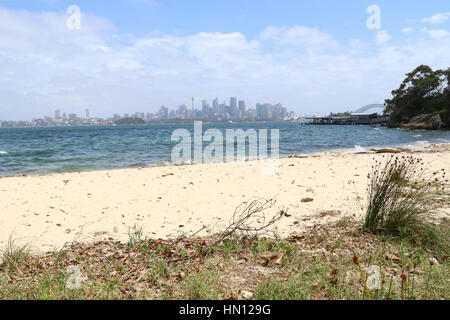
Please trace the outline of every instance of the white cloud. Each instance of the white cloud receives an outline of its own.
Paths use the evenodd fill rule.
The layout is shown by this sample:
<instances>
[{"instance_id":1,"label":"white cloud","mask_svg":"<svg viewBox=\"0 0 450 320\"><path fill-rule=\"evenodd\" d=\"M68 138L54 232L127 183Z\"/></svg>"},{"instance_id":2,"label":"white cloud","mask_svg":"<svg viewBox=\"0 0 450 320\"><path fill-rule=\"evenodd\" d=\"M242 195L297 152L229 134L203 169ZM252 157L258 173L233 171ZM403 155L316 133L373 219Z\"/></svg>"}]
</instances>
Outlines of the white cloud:
<instances>
[{"instance_id":1,"label":"white cloud","mask_svg":"<svg viewBox=\"0 0 450 320\"><path fill-rule=\"evenodd\" d=\"M450 35L450 32L446 30L442 29L430 29L424 28L419 31L423 34L426 34L433 39L439 39L447 37Z\"/></svg>"},{"instance_id":2,"label":"white cloud","mask_svg":"<svg viewBox=\"0 0 450 320\"><path fill-rule=\"evenodd\" d=\"M382 31L377 31L376 33L375 40L376 38L376 43L379 45L383 44L387 42L392 38L386 30L380 30Z\"/></svg>"},{"instance_id":3,"label":"white cloud","mask_svg":"<svg viewBox=\"0 0 450 320\"><path fill-rule=\"evenodd\" d=\"M415 28L407 27L404 28L400 31L405 34L411 34L415 32Z\"/></svg>"},{"instance_id":4,"label":"white cloud","mask_svg":"<svg viewBox=\"0 0 450 320\"><path fill-rule=\"evenodd\" d=\"M302 26L287 27L269 26L260 33L261 39L266 40L268 39L282 45L291 45L300 47L302 46L306 47L317 46L336 46L336 42L330 34L321 31L317 28L313 28Z\"/></svg>"},{"instance_id":5,"label":"white cloud","mask_svg":"<svg viewBox=\"0 0 450 320\"><path fill-rule=\"evenodd\" d=\"M428 18L425 18L421 21L425 23L438 24L442 23L448 20L450 16L450 12L446 13L438 13Z\"/></svg>"},{"instance_id":6,"label":"white cloud","mask_svg":"<svg viewBox=\"0 0 450 320\"><path fill-rule=\"evenodd\" d=\"M272 26L265 28L257 39L250 39L240 32L230 33L203 32L186 36L158 33L141 36L119 33L110 22L101 18L83 15L81 30L69 31L66 27L66 13L33 13L0 8L0 111L0 119L19 119L51 115L56 108L69 112L82 113L87 106L95 116L109 116L113 114L138 111L154 112L163 104L171 108L189 102L193 95L197 100L237 96L246 100L251 108L257 102L279 102L301 113L309 113L350 110L374 101L379 101L389 97L391 90L399 85L405 74L420 64L428 64L434 68L448 67L448 53L450 49L450 37L422 37L400 47L391 42L389 46L378 46L355 39L345 42L336 40L332 35L315 28L303 26L282 27ZM389 35L381 33L380 39L386 42Z\"/></svg>"}]
</instances>

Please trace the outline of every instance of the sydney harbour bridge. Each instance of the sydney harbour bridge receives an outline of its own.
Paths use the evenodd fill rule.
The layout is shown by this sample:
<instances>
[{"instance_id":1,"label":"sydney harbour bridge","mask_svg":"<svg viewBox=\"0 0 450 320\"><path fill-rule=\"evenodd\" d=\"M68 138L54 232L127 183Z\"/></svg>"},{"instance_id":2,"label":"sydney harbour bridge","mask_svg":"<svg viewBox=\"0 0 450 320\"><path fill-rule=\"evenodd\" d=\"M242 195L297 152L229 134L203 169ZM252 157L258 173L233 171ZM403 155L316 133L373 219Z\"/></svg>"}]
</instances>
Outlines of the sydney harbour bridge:
<instances>
[{"instance_id":1,"label":"sydney harbour bridge","mask_svg":"<svg viewBox=\"0 0 450 320\"><path fill-rule=\"evenodd\" d=\"M382 114L385 108L386 107L382 104L371 104L363 107L362 107L354 112L355 113L368 113L368 111L372 111L369 113L377 113Z\"/></svg>"}]
</instances>

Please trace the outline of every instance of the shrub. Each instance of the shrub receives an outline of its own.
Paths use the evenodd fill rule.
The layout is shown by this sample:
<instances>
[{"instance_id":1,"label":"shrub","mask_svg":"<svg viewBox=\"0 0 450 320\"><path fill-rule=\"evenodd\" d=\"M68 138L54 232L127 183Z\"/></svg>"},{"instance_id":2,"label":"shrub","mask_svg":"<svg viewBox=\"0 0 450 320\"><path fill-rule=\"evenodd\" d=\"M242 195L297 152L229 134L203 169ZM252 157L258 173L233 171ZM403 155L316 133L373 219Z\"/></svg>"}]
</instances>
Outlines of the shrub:
<instances>
[{"instance_id":1,"label":"shrub","mask_svg":"<svg viewBox=\"0 0 450 320\"><path fill-rule=\"evenodd\" d=\"M433 180L426 178L422 160L411 156L389 156L385 162L376 161L373 167L372 174L368 176L370 180L369 191L369 202L365 218L364 229L371 232L385 232L393 234L400 234L407 230L412 230L417 227L423 222L424 215L432 212L432 205L436 202L439 192L443 186L437 176L438 173L434 173Z\"/></svg>"}]
</instances>

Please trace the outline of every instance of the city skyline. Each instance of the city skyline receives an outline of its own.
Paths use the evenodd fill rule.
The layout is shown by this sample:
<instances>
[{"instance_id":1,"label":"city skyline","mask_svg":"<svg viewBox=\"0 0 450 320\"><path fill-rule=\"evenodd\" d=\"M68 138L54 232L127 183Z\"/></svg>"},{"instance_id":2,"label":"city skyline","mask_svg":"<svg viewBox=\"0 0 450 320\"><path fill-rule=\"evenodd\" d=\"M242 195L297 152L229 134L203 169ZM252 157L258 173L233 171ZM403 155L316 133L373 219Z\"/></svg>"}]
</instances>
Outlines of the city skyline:
<instances>
[{"instance_id":1,"label":"city skyline","mask_svg":"<svg viewBox=\"0 0 450 320\"><path fill-rule=\"evenodd\" d=\"M99 117L91 116L91 109L88 108L84 109L84 116L80 116L76 113L69 113L62 109L58 109L54 110L53 116L47 115L30 119L13 120L9 119L0 119L0 127L29 126L63 125L104 124L110 124L121 119L132 118L141 119L147 122L159 121L182 120L228 121L236 120L241 121L290 121L300 119L294 111L290 111L279 103L275 104L269 103L257 103L254 108L251 107L247 108L246 102L236 97L231 97L228 104L225 99L222 104L217 97L211 101L205 99L201 100L201 107L196 108L195 103L195 99L193 96L191 109L185 103L176 108L169 108L164 105L156 112L128 112L121 114L115 113L111 116L107 117Z\"/></svg>"}]
</instances>

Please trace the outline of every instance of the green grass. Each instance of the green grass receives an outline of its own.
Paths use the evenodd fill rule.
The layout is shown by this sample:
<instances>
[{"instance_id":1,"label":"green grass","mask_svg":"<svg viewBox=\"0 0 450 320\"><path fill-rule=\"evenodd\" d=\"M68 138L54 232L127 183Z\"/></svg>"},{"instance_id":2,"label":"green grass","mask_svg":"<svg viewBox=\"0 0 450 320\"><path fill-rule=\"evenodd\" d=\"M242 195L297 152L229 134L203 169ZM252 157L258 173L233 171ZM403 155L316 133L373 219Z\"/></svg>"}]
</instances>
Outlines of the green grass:
<instances>
[{"instance_id":1,"label":"green grass","mask_svg":"<svg viewBox=\"0 0 450 320\"><path fill-rule=\"evenodd\" d=\"M0 270L15 273L20 272L21 265L23 265L29 258L30 254L30 250L28 245L18 245L13 239L11 235L8 240L7 246L4 251L0 251L1 255L1 259Z\"/></svg>"},{"instance_id":2,"label":"green grass","mask_svg":"<svg viewBox=\"0 0 450 320\"><path fill-rule=\"evenodd\" d=\"M218 280L218 274L213 271L207 270L199 273L190 275L181 285L184 292L183 298L190 300L216 300L221 297L222 289L221 285Z\"/></svg>"},{"instance_id":3,"label":"green grass","mask_svg":"<svg viewBox=\"0 0 450 320\"><path fill-rule=\"evenodd\" d=\"M128 246L131 248L137 248L142 245L143 241L143 228L141 227L139 228L129 229L128 234L129 239L128 242Z\"/></svg>"}]
</instances>

